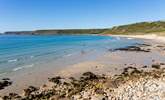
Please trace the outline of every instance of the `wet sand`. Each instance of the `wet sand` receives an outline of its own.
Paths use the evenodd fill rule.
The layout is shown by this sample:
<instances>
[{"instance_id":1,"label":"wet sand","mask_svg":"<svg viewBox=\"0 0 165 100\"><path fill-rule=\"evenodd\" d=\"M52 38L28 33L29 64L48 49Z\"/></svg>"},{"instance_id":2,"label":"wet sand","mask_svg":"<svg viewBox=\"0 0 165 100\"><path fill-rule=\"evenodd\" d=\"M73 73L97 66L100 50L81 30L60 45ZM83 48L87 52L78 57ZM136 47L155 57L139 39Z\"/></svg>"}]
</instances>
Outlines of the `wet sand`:
<instances>
[{"instance_id":1,"label":"wet sand","mask_svg":"<svg viewBox=\"0 0 165 100\"><path fill-rule=\"evenodd\" d=\"M65 57L61 59L58 59L52 62L39 64L31 68L20 70L17 71L10 74L4 75L6 74L2 75L1 74L1 78L10 78L10 80L14 83L11 86L7 87L4 89L0 90L0 96L5 95L12 92L17 93L22 93L23 91L23 89L27 88L29 86L36 86L38 87L46 83L47 83L49 77L54 77L52 76L60 75L59 71L64 70L67 68L67 69L71 66L75 64L87 61L91 61L95 60L95 59L100 57L102 55L101 51L98 55L95 51L91 51L89 52L81 52L77 54L73 55L70 55Z\"/></svg>"}]
</instances>

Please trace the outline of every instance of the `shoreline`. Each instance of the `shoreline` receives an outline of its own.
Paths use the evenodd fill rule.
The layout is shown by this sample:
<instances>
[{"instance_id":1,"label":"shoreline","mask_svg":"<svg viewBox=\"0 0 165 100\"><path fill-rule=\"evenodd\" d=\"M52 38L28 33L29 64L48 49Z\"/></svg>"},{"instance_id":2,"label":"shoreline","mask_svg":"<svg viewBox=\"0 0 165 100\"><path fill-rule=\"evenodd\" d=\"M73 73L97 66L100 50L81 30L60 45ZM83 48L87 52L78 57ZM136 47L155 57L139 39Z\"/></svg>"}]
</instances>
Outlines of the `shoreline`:
<instances>
[{"instance_id":1,"label":"shoreline","mask_svg":"<svg viewBox=\"0 0 165 100\"><path fill-rule=\"evenodd\" d=\"M127 66L132 66L138 69L138 70L145 66L152 66L152 64L163 63L165 62L164 56L165 54L165 52L162 50L165 49L165 45L162 43L154 42L150 40L146 39L148 40L144 40L144 42L145 44L137 46L142 49L137 51L135 47L135 51L129 51L129 48L123 49L127 51L122 51L122 48L119 50L114 51L110 51L106 52L103 56L99 57L98 57L94 60L86 61L82 61L78 63L72 64L59 71L59 72L53 75L57 76L55 75L61 75L59 76L67 78L71 77L75 77L77 78L81 77L82 74L89 71L98 75L103 75L103 74L107 76L114 76L118 74L122 73L123 69L129 67ZM149 50L150 48L150 51L148 52L143 52L143 50ZM50 83L48 82L50 84L46 85L49 87L51 86ZM9 87L6 88L10 88L10 85ZM44 81L47 82L47 80ZM54 76L49 76L52 77ZM131 38L133 38L132 36ZM49 78L48 76L47 78ZM4 95L6 95L5 93ZM132 47L131 49L132 50Z\"/></svg>"},{"instance_id":2,"label":"shoreline","mask_svg":"<svg viewBox=\"0 0 165 100\"><path fill-rule=\"evenodd\" d=\"M164 36L160 36L155 34L150 34L146 35L106 35L108 36L121 37L132 38L139 39L143 39L156 41L161 42L165 42L165 37Z\"/></svg>"}]
</instances>

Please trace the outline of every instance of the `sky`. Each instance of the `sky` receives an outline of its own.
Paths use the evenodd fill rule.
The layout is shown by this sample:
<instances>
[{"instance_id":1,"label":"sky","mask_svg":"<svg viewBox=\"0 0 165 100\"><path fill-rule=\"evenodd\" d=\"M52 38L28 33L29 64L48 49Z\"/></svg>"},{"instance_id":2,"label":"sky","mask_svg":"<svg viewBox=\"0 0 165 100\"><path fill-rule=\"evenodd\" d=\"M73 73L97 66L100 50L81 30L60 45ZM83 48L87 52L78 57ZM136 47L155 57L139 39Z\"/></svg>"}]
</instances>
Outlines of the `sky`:
<instances>
[{"instance_id":1,"label":"sky","mask_svg":"<svg viewBox=\"0 0 165 100\"><path fill-rule=\"evenodd\" d=\"M93 28L110 28L114 26L138 22L148 21L152 21L165 20L165 0L0 0L0 32L11 31L18 31L44 29L73 29L78 28L76 29Z\"/></svg>"}]
</instances>

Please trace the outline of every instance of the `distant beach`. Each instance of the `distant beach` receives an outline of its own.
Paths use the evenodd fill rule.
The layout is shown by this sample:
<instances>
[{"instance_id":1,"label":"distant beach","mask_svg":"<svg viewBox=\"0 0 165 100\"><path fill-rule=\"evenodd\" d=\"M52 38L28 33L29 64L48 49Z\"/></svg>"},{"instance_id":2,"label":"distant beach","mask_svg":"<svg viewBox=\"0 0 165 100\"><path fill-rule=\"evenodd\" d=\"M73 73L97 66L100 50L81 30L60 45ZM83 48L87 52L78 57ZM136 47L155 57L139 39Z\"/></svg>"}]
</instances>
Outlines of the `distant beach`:
<instances>
[{"instance_id":1,"label":"distant beach","mask_svg":"<svg viewBox=\"0 0 165 100\"><path fill-rule=\"evenodd\" d=\"M161 42L165 42L165 37L160 35L154 34L155 33L151 34L148 34L144 35L146 34L142 35L108 35L107 33L107 36L113 36L122 37L133 38L136 39L134 38L139 39L144 39L156 41ZM162 34L163 34L163 33L162 32Z\"/></svg>"}]
</instances>

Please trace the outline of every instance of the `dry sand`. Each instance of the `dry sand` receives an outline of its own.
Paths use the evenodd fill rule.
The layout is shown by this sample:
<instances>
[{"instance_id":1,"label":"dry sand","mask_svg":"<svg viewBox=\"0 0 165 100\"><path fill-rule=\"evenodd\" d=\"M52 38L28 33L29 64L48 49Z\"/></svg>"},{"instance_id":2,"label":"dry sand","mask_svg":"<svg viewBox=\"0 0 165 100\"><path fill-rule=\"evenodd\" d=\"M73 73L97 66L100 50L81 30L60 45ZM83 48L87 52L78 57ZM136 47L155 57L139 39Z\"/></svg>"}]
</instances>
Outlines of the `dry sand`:
<instances>
[{"instance_id":1,"label":"dry sand","mask_svg":"<svg viewBox=\"0 0 165 100\"><path fill-rule=\"evenodd\" d=\"M144 48L151 49L151 52L145 53L147 52L134 52L124 51L108 52L104 55L102 57L98 58L94 61L90 61L80 62L80 63L69 66L66 69L59 72L60 74L69 77L67 76L71 76L75 74L80 74L87 71L92 71L99 74L109 74L113 75L122 71L123 67L128 67L126 66L132 65L135 67L141 68L141 67L146 65L150 66L154 63L156 63L165 62L165 51L158 47L156 47L160 45L163 43L149 43L148 41L148 44L152 44L152 46L146 47ZM165 46L164 43L163 45Z\"/></svg>"},{"instance_id":2,"label":"dry sand","mask_svg":"<svg viewBox=\"0 0 165 100\"><path fill-rule=\"evenodd\" d=\"M152 40L161 42L165 42L165 37L163 36L159 36L155 34L149 34L145 35L110 35L108 36L113 36L117 37L115 36L122 37L132 38L143 39Z\"/></svg>"}]
</instances>

